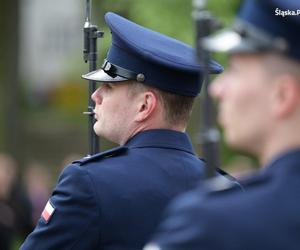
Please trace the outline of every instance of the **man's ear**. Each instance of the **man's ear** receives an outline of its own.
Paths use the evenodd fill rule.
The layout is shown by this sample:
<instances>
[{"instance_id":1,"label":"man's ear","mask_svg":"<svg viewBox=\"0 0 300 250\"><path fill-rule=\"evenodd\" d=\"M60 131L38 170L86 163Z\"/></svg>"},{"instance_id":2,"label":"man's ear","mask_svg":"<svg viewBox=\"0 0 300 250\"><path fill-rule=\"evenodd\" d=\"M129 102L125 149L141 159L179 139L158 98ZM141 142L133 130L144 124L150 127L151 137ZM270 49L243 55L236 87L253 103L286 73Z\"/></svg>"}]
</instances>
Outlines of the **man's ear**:
<instances>
[{"instance_id":1,"label":"man's ear","mask_svg":"<svg viewBox=\"0 0 300 250\"><path fill-rule=\"evenodd\" d=\"M297 108L300 102L300 87L299 83L296 79L296 78L290 75L282 75L277 78L275 85L274 95L273 98L274 98L273 113L276 118L283 118L288 116L292 114Z\"/></svg>"},{"instance_id":2,"label":"man's ear","mask_svg":"<svg viewBox=\"0 0 300 250\"><path fill-rule=\"evenodd\" d=\"M141 122L149 118L153 113L157 105L158 100L157 99L156 95L151 91L147 91L140 94L140 95L138 98L138 108L137 113L135 117L135 121L140 122Z\"/></svg>"}]
</instances>

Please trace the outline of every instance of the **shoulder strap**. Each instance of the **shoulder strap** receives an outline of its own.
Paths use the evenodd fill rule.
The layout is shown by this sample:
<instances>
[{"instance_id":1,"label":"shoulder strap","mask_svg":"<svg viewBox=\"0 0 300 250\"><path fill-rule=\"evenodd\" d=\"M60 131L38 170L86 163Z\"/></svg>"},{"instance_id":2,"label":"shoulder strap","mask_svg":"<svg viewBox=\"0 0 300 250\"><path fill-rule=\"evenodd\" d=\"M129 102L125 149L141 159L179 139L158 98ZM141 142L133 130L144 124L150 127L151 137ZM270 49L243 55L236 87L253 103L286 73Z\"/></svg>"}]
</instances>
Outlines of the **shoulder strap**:
<instances>
[{"instance_id":1,"label":"shoulder strap","mask_svg":"<svg viewBox=\"0 0 300 250\"><path fill-rule=\"evenodd\" d=\"M73 163L79 164L81 166L86 164L87 163L95 161L98 161L105 158L114 157L120 155L125 154L128 148L124 146L120 146L97 154L91 156L87 156L79 160L74 161Z\"/></svg>"}]
</instances>

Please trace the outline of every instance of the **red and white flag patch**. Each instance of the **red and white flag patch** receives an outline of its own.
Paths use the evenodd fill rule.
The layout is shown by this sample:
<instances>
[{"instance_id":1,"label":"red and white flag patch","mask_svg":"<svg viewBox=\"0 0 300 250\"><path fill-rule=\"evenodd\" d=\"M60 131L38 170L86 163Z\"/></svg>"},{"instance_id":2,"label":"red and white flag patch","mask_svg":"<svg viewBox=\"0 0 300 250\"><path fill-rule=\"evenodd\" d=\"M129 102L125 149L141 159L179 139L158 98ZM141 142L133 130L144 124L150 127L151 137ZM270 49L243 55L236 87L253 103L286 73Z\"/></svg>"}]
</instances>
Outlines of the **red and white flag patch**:
<instances>
[{"instance_id":1,"label":"red and white flag patch","mask_svg":"<svg viewBox=\"0 0 300 250\"><path fill-rule=\"evenodd\" d=\"M47 224L55 211L55 207L50 203L50 200L48 200L48 201L41 215L41 216L45 221Z\"/></svg>"}]
</instances>

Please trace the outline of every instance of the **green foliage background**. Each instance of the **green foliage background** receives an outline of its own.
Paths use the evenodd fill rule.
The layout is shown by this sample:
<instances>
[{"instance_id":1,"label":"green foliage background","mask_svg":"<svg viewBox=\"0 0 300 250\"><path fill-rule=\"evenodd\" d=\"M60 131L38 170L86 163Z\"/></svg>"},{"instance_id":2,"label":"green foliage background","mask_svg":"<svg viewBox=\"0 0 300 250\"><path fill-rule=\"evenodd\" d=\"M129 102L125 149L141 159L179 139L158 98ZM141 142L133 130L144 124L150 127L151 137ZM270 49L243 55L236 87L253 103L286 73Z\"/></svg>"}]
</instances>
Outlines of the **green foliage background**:
<instances>
[{"instance_id":1,"label":"green foliage background","mask_svg":"<svg viewBox=\"0 0 300 250\"><path fill-rule=\"evenodd\" d=\"M6 116L0 116L0 146L2 151L9 151L16 155L22 164L26 167L26 160L37 159L52 166L56 175L67 154L85 155L87 151L87 119L81 113L86 110L88 96L86 82L79 77L88 70L88 65L82 62L82 51L78 51L65 65L65 76L58 85L40 99L32 97L25 81L21 78L18 90L20 93L15 103L18 107L19 114L16 123L21 123L15 143L9 148L6 143L11 141L9 137L16 134L3 125L3 121L7 120L9 108L3 109ZM99 56L98 65L103 60L109 47L111 40L110 32L104 21L104 14L109 11L117 13L141 25L183 41L193 46L195 42L195 29L192 17L192 0L93 0L93 7L92 22L105 32L104 38L98 40ZM207 8L227 26L231 23L238 8L240 0L207 0ZM199 155L201 151L196 144L195 136L199 127L199 100L198 99L188 130ZM14 100L4 95L7 84L5 78L7 70L4 64L0 69L0 75L3 79L0 83L2 98L9 100ZM222 147L222 161L224 165L230 162L236 153L227 148L223 142ZM101 151L115 145L101 138ZM226 67L226 57L222 55L215 55L215 59ZM11 101L6 101L3 105L10 105ZM83 32L81 27L77 32ZM5 47L9 47L8 42Z\"/></svg>"}]
</instances>

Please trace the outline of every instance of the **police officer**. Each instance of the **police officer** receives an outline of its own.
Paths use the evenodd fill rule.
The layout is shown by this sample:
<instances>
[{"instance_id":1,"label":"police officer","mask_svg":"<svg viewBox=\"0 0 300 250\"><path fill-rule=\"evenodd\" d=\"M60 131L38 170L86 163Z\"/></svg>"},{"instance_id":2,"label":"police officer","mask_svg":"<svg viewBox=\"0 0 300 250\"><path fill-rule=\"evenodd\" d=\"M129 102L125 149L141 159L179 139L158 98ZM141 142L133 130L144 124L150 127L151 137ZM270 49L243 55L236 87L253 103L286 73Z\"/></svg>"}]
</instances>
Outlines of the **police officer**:
<instances>
[{"instance_id":1,"label":"police officer","mask_svg":"<svg viewBox=\"0 0 300 250\"><path fill-rule=\"evenodd\" d=\"M224 129L225 140L235 148L243 150L257 156L262 166L261 170L241 181L246 192L240 192L229 186L221 186L213 180L208 185L208 190L204 192L203 189L192 191L180 197L167 209L166 217L152 240L144 249L149 250L199 250L247 250L260 249L267 250L300 249L300 135L299 131L300 119L300 16L300 5L298 1L286 0L261 1L257 0L245 0L233 28L205 41L206 46L211 49L230 52L228 69L211 85L210 93L218 99L220 107L219 120Z\"/></svg>"},{"instance_id":2,"label":"police officer","mask_svg":"<svg viewBox=\"0 0 300 250\"><path fill-rule=\"evenodd\" d=\"M191 47L181 42L140 26L114 13L107 13L104 18L112 33L112 43L105 61L99 70L87 74L82 77L104 83L91 96L96 105L94 110L96 121L94 128L95 133L119 144L117 148L76 161L64 169L35 229L28 237L21 247L22 250L103 249L141 249L157 226L163 209L171 198L183 191L192 188L202 175L204 164L195 154L185 130L192 108L194 98L200 93L199 66L194 58L195 52ZM223 70L220 65L212 61L210 65L210 73L218 73Z\"/></svg>"}]
</instances>

